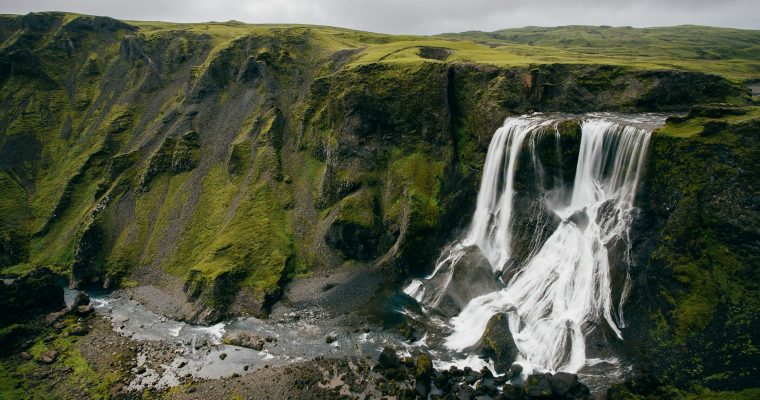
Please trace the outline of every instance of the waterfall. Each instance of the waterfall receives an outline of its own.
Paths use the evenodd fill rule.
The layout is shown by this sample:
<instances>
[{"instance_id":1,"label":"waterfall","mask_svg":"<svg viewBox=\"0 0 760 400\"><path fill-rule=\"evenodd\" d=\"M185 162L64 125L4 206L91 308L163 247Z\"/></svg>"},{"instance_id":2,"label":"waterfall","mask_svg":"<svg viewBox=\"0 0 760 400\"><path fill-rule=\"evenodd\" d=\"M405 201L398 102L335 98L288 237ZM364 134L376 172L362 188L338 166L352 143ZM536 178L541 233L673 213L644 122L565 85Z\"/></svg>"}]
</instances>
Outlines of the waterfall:
<instances>
[{"instance_id":1,"label":"waterfall","mask_svg":"<svg viewBox=\"0 0 760 400\"><path fill-rule=\"evenodd\" d=\"M586 335L595 327L605 324L613 334L622 339L622 306L629 290L630 246L629 232L634 210L634 200L652 130L620 122L601 116L585 116L581 125L582 132L574 181L567 188L560 185L547 191L538 184L543 194L536 202L544 201L548 210L561 220L551 234L532 249L526 259L512 262L514 226L515 175L519 168L519 156L527 144L533 146L535 138L557 123L556 119L540 115L509 118L494 135L488 150L475 212L465 237L445 250L431 275L422 280L415 280L404 291L426 306L436 307L451 283L456 264L471 249L477 248L487 260L496 275L509 277L500 289L472 298L450 322L451 332L444 343L452 350L463 351L477 344L491 317L498 313L507 313L510 330L520 354L516 361L529 370L578 372L586 363ZM615 313L611 283L612 267L624 268L626 281ZM541 163L533 147L531 157L539 172ZM612 247L620 248L624 251L611 251Z\"/></svg>"}]
</instances>

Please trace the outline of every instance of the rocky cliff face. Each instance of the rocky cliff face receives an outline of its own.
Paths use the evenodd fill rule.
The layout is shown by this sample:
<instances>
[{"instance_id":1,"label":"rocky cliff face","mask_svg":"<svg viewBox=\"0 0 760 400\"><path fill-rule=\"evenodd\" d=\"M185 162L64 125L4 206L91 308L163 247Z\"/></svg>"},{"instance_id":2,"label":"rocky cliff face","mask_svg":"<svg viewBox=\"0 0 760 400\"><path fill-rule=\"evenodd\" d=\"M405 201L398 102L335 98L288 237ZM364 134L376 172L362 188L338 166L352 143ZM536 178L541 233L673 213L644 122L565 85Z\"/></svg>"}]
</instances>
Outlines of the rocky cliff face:
<instances>
[{"instance_id":1,"label":"rocky cliff face","mask_svg":"<svg viewBox=\"0 0 760 400\"><path fill-rule=\"evenodd\" d=\"M703 385L715 391L756 386L757 363L760 354L754 344L759 341L760 323L758 316L758 258L760 241L757 182L760 177L760 153L756 144L760 134L760 122L748 115L726 122L725 116L754 112L734 108L715 107L694 109L686 119L674 119L653 139L647 170L639 200L642 212L637 221L636 266L635 291L626 311L628 326L626 340L635 356L646 361L644 371L640 371L643 380L658 375L661 384L682 386ZM676 137L672 127L690 125L697 127L693 137Z\"/></svg>"},{"instance_id":2,"label":"rocky cliff face","mask_svg":"<svg viewBox=\"0 0 760 400\"><path fill-rule=\"evenodd\" d=\"M224 24L207 33L200 29L146 30L107 18L46 13L3 17L0 33L0 182L0 265L22 269L43 264L70 278L71 287L94 284L110 287L135 283L156 285L193 305L184 318L204 322L216 321L227 314L263 314L290 277L346 265L386 268L391 279L428 268L444 243L470 215L488 140L505 115L530 111L646 111L682 109L692 104L747 97L744 89L717 76L673 71L644 71L621 67L586 65L542 65L508 68L469 64L454 64L423 58L415 62L358 64L351 60L362 48L333 49L320 31L308 28L256 28L242 35L224 35Z\"/></svg>"}]
</instances>

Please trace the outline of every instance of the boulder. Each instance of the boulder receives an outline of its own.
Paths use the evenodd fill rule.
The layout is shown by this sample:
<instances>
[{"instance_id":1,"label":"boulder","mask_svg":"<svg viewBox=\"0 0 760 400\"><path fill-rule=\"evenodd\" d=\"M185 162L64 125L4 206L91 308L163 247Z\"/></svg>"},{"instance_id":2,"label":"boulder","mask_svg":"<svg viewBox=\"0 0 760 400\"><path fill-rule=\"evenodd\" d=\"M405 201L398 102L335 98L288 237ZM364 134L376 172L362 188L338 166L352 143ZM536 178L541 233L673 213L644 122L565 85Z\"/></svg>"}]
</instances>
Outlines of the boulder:
<instances>
[{"instance_id":1,"label":"boulder","mask_svg":"<svg viewBox=\"0 0 760 400\"><path fill-rule=\"evenodd\" d=\"M417 356L415 371L415 379L420 380L428 380L431 378L433 371L433 366L432 361L430 355L422 353Z\"/></svg>"},{"instance_id":2,"label":"boulder","mask_svg":"<svg viewBox=\"0 0 760 400\"><path fill-rule=\"evenodd\" d=\"M257 351L261 351L264 347L267 340L257 335L244 332L234 331L225 336L223 340L225 344L243 347L250 348Z\"/></svg>"},{"instance_id":3,"label":"boulder","mask_svg":"<svg viewBox=\"0 0 760 400\"><path fill-rule=\"evenodd\" d=\"M444 393L449 393L452 388L453 380L451 374L447 371L441 371L437 372L433 381L435 385L438 389Z\"/></svg>"},{"instance_id":4,"label":"boulder","mask_svg":"<svg viewBox=\"0 0 760 400\"><path fill-rule=\"evenodd\" d=\"M506 375L508 379L512 379L521 375L523 370L523 367L519 364L513 364Z\"/></svg>"},{"instance_id":5,"label":"boulder","mask_svg":"<svg viewBox=\"0 0 760 400\"><path fill-rule=\"evenodd\" d=\"M577 375L564 372L559 372L549 377L549 382L552 388L553 393L557 396L564 397L572 390L580 385Z\"/></svg>"},{"instance_id":6,"label":"boulder","mask_svg":"<svg viewBox=\"0 0 760 400\"><path fill-rule=\"evenodd\" d=\"M469 386L465 385L459 385L454 387L455 388L451 391L455 394L454 398L458 400L471 400L475 398L475 390Z\"/></svg>"},{"instance_id":7,"label":"boulder","mask_svg":"<svg viewBox=\"0 0 760 400\"><path fill-rule=\"evenodd\" d=\"M77 294L71 307L73 309L75 309L80 306L85 306L90 304L90 299L88 295L84 292L80 291Z\"/></svg>"},{"instance_id":8,"label":"boulder","mask_svg":"<svg viewBox=\"0 0 760 400\"><path fill-rule=\"evenodd\" d=\"M545 373L547 374L533 374L528 376L523 385L524 391L526 395L532 398L551 398L554 392L553 393L552 387L549 381L551 374Z\"/></svg>"},{"instance_id":9,"label":"boulder","mask_svg":"<svg viewBox=\"0 0 760 400\"><path fill-rule=\"evenodd\" d=\"M476 384L476 393L481 394L492 396L498 395L498 389L494 382L494 380L490 378L484 378Z\"/></svg>"},{"instance_id":10,"label":"boulder","mask_svg":"<svg viewBox=\"0 0 760 400\"><path fill-rule=\"evenodd\" d=\"M40 354L40 361L45 364L52 364L56 360L58 353L58 352L54 350L50 350Z\"/></svg>"},{"instance_id":11,"label":"boulder","mask_svg":"<svg viewBox=\"0 0 760 400\"><path fill-rule=\"evenodd\" d=\"M482 336L477 346L479 352L492 360L497 371L505 371L512 365L519 353L509 328L508 317L506 313L500 313L495 315L490 319Z\"/></svg>"},{"instance_id":12,"label":"boulder","mask_svg":"<svg viewBox=\"0 0 760 400\"><path fill-rule=\"evenodd\" d=\"M466 373L464 381L468 384L471 385L475 385L475 383L481 379L481 377L480 373L470 370L468 372L466 367L465 370Z\"/></svg>"},{"instance_id":13,"label":"boulder","mask_svg":"<svg viewBox=\"0 0 760 400\"><path fill-rule=\"evenodd\" d=\"M414 373L416 384L416 391L421 397L426 399L431 389L431 380L434 369L430 355L422 353L417 356Z\"/></svg>"},{"instance_id":14,"label":"boulder","mask_svg":"<svg viewBox=\"0 0 760 400\"><path fill-rule=\"evenodd\" d=\"M82 316L87 315L93 312L94 310L93 306L89 304L88 305L84 305L76 307L75 311L77 314Z\"/></svg>"},{"instance_id":15,"label":"boulder","mask_svg":"<svg viewBox=\"0 0 760 400\"><path fill-rule=\"evenodd\" d=\"M417 381L415 385L415 389L416 393L419 397L424 399L428 398L428 394L430 393L430 382Z\"/></svg>"},{"instance_id":16,"label":"boulder","mask_svg":"<svg viewBox=\"0 0 760 400\"><path fill-rule=\"evenodd\" d=\"M522 399L522 392L521 387L513 385L507 383L503 385L502 390L501 399L506 400L518 400Z\"/></svg>"},{"instance_id":17,"label":"boulder","mask_svg":"<svg viewBox=\"0 0 760 400\"><path fill-rule=\"evenodd\" d=\"M461 311L473 298L502 289L504 285L498 280L498 276L494 274L493 270L489 262L477 246L466 250L467 252L457 262L444 266L436 276L426 283L426 292L433 294L441 290L445 290L437 306L442 313L448 316L458 315ZM446 269L454 269L450 281Z\"/></svg>"},{"instance_id":18,"label":"boulder","mask_svg":"<svg viewBox=\"0 0 760 400\"><path fill-rule=\"evenodd\" d=\"M393 349L389 347L385 347L380 354L378 360L381 367L388 369L395 368L401 365L400 361L396 353Z\"/></svg>"}]
</instances>

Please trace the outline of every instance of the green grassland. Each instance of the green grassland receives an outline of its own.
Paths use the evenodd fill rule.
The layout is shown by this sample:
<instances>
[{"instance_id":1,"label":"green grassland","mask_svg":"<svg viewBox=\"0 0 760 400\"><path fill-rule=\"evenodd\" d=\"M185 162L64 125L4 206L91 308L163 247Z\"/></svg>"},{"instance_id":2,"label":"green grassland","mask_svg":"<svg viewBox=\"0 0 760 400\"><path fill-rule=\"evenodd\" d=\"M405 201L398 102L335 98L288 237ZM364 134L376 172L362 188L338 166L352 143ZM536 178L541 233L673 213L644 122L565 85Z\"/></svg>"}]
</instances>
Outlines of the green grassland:
<instances>
[{"instance_id":1,"label":"green grassland","mask_svg":"<svg viewBox=\"0 0 760 400\"><path fill-rule=\"evenodd\" d=\"M514 46L525 45L519 53L544 60L544 57L555 57L556 62L594 62L606 64L627 65L648 68L675 68L719 74L737 80L756 79L760 72L760 31L685 25L673 27L641 28L598 26L568 26L551 28L535 27L502 30L494 32L470 32L440 35L440 37L455 40L467 40L498 49L511 50Z\"/></svg>"},{"instance_id":2,"label":"green grassland","mask_svg":"<svg viewBox=\"0 0 760 400\"><path fill-rule=\"evenodd\" d=\"M129 21L147 35L160 34L169 31L183 30L212 36L215 44L220 45L242 35L269 32L273 29L307 29L319 38L319 46L329 52L345 49L361 49L360 53L352 60L352 64L379 62L418 62L424 60L420 55L420 48L441 48L450 52L445 61L452 62L465 62L509 66L558 63L565 64L595 64L629 66L646 69L679 69L717 74L739 81L760 79L760 31L694 26L647 28L592 26L569 26L552 28L532 27L486 32L466 32L433 36L387 35L324 26L284 25L253 25L236 22L196 24L181 24L158 22Z\"/></svg>"},{"instance_id":3,"label":"green grassland","mask_svg":"<svg viewBox=\"0 0 760 400\"><path fill-rule=\"evenodd\" d=\"M754 106L746 106L744 107L729 107L730 113L726 114L702 115L691 115L686 118L671 118L666 125L658 130L658 134L668 136L683 138L693 137L705 132L705 127L708 126L708 135L710 123L712 126L725 129L726 125L735 125L760 119L760 107Z\"/></svg>"}]
</instances>

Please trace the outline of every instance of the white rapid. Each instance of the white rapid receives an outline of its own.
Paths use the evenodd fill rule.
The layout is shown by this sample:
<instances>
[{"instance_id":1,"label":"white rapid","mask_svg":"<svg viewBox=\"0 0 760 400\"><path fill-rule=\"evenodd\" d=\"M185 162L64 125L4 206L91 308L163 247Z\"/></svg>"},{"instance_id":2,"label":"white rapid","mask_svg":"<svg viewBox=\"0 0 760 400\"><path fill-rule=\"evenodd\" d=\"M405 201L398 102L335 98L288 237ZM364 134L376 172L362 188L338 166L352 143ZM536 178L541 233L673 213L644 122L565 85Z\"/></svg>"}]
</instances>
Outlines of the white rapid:
<instances>
[{"instance_id":1,"label":"white rapid","mask_svg":"<svg viewBox=\"0 0 760 400\"><path fill-rule=\"evenodd\" d=\"M605 324L621 339L622 305L629 289L627 281L617 305L613 304L611 285L611 266L617 266L626 272L630 265L630 243L629 234L636 192L651 133L649 129L614 121L603 116L587 116L583 118L582 133L574 182L570 188L557 187L534 201L547 201L546 207L562 220L549 237L530 251L531 256L516 264L511 262L515 188L514 184L519 155L536 135L556 123L553 118L539 115L509 118L495 134L489 147L475 213L466 237L445 251L431 276L414 282L404 291L427 306L435 307L449 284L456 263L468 250L477 246L489 262L495 273L509 272L500 276L511 276L502 289L473 298L450 323L453 332L446 338L446 347L462 352L478 343L492 315L507 312L510 330L520 354L516 361L528 370L576 372L587 364L585 337L594 327ZM440 272L448 274L444 284L426 292L426 283ZM624 251L607 252L622 242ZM541 165L534 150L531 154L534 163Z\"/></svg>"}]
</instances>

